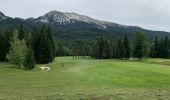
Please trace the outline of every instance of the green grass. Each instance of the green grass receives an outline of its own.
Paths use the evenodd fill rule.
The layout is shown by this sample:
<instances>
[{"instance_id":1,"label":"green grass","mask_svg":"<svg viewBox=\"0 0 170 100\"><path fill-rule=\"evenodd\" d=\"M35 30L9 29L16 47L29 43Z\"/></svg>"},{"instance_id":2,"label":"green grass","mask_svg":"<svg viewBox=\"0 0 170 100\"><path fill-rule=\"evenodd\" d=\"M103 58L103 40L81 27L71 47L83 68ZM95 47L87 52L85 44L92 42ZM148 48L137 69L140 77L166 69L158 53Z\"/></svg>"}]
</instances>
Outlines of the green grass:
<instances>
[{"instance_id":1,"label":"green grass","mask_svg":"<svg viewBox=\"0 0 170 100\"><path fill-rule=\"evenodd\" d=\"M121 99L130 100L170 100L170 60L160 59L146 59L140 62L138 61L131 61L109 60L97 60L84 58L74 59L73 61L72 57L64 57L60 58L56 58L54 63L45 66L51 67L51 70L47 72L40 71L38 67L43 65L37 65L37 68L31 71L12 68L12 65L5 63L0 63L0 99L8 99L17 100L21 99L46 100L66 99L68 100L83 99L87 100L87 98L91 100L97 99L98 100L123 100ZM61 67L61 62L64 62L64 68Z\"/></svg>"}]
</instances>

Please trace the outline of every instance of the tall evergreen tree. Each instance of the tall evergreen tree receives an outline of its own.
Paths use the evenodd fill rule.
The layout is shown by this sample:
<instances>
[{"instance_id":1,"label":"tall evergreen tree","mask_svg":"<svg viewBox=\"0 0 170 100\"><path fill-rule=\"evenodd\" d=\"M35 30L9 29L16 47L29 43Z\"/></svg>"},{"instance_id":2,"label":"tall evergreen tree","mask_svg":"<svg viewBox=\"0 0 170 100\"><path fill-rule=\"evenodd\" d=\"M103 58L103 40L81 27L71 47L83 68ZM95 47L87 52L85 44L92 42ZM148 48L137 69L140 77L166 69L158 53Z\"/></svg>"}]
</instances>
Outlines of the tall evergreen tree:
<instances>
[{"instance_id":1,"label":"tall evergreen tree","mask_svg":"<svg viewBox=\"0 0 170 100\"><path fill-rule=\"evenodd\" d=\"M104 49L104 39L105 38L101 37L98 42L99 53L98 57L99 59L103 59Z\"/></svg>"},{"instance_id":2,"label":"tall evergreen tree","mask_svg":"<svg viewBox=\"0 0 170 100\"><path fill-rule=\"evenodd\" d=\"M33 51L31 47L30 46L26 52L26 55L24 63L24 69L28 69L29 70L35 68L35 64Z\"/></svg>"},{"instance_id":3,"label":"tall evergreen tree","mask_svg":"<svg viewBox=\"0 0 170 100\"><path fill-rule=\"evenodd\" d=\"M131 58L130 57L130 54L131 52L129 40L127 34L124 36L124 51L125 55L124 53L125 56L123 56L127 59Z\"/></svg>"},{"instance_id":4,"label":"tall evergreen tree","mask_svg":"<svg viewBox=\"0 0 170 100\"><path fill-rule=\"evenodd\" d=\"M21 24L18 31L18 38L21 40L24 38L25 32L23 24Z\"/></svg>"},{"instance_id":5,"label":"tall evergreen tree","mask_svg":"<svg viewBox=\"0 0 170 100\"><path fill-rule=\"evenodd\" d=\"M119 50L120 55L120 59L126 58L125 57L125 47L123 39L120 39Z\"/></svg>"},{"instance_id":6,"label":"tall evergreen tree","mask_svg":"<svg viewBox=\"0 0 170 100\"><path fill-rule=\"evenodd\" d=\"M48 26L47 34L47 38L48 38L49 45L48 45L50 49L50 62L51 62L55 59L56 53L56 48L54 40L52 35L52 31L50 26Z\"/></svg>"},{"instance_id":7,"label":"tall evergreen tree","mask_svg":"<svg viewBox=\"0 0 170 100\"><path fill-rule=\"evenodd\" d=\"M152 57L156 58L159 57L159 42L158 37L155 37L153 48L152 54L153 52Z\"/></svg>"},{"instance_id":8,"label":"tall evergreen tree","mask_svg":"<svg viewBox=\"0 0 170 100\"><path fill-rule=\"evenodd\" d=\"M138 58L138 60L141 60L143 56L144 56L146 52L145 53L146 49L145 51L146 47L146 40L145 33L141 32L137 32L135 37L134 46L134 53L133 51L134 57Z\"/></svg>"},{"instance_id":9,"label":"tall evergreen tree","mask_svg":"<svg viewBox=\"0 0 170 100\"><path fill-rule=\"evenodd\" d=\"M48 26L44 24L41 29L41 32L38 43L40 45L36 48L40 48L39 49L37 56L38 56L37 59L37 63L43 64L48 63L53 61L55 56L55 49L54 42L52 36L51 31Z\"/></svg>"},{"instance_id":10,"label":"tall evergreen tree","mask_svg":"<svg viewBox=\"0 0 170 100\"><path fill-rule=\"evenodd\" d=\"M164 58L164 39L162 37L159 42L159 50L158 57L160 58Z\"/></svg>"},{"instance_id":11,"label":"tall evergreen tree","mask_svg":"<svg viewBox=\"0 0 170 100\"><path fill-rule=\"evenodd\" d=\"M31 33L24 35L26 36L27 46L28 47L27 51L24 52L26 52L24 64L24 69L25 69L29 70L35 68L35 66L34 53L32 47L32 39L33 41L32 37L33 38Z\"/></svg>"},{"instance_id":12,"label":"tall evergreen tree","mask_svg":"<svg viewBox=\"0 0 170 100\"><path fill-rule=\"evenodd\" d=\"M112 50L110 49L112 49L110 45L110 41L109 41L105 39L104 42L103 46L104 44L103 52L103 57L101 58L107 59L111 58L112 54Z\"/></svg>"},{"instance_id":13,"label":"tall evergreen tree","mask_svg":"<svg viewBox=\"0 0 170 100\"><path fill-rule=\"evenodd\" d=\"M122 59L122 58L124 54L122 42L122 39L118 39L116 45L116 58L121 59Z\"/></svg>"},{"instance_id":14,"label":"tall evergreen tree","mask_svg":"<svg viewBox=\"0 0 170 100\"><path fill-rule=\"evenodd\" d=\"M96 58L99 59L108 59L112 57L112 53L113 51L112 50L111 41L104 39L104 37L100 37L100 39L92 46L92 50L91 54L92 52L91 56Z\"/></svg>"},{"instance_id":15,"label":"tall evergreen tree","mask_svg":"<svg viewBox=\"0 0 170 100\"><path fill-rule=\"evenodd\" d=\"M100 59L99 58L99 50L98 41L96 42L94 42L92 46L91 55L90 53L91 57L96 58Z\"/></svg>"},{"instance_id":16,"label":"tall evergreen tree","mask_svg":"<svg viewBox=\"0 0 170 100\"><path fill-rule=\"evenodd\" d=\"M10 50L8 54L7 53L7 58L10 63L16 65L16 67L23 68L26 54L25 50L26 52L28 48L27 47L25 40L22 40L18 39L18 33L19 32L15 31L11 39L10 44Z\"/></svg>"},{"instance_id":17,"label":"tall evergreen tree","mask_svg":"<svg viewBox=\"0 0 170 100\"><path fill-rule=\"evenodd\" d=\"M165 36L163 46L164 46L163 49L163 58L168 58L170 53L169 52L169 41L168 36Z\"/></svg>"},{"instance_id":18,"label":"tall evergreen tree","mask_svg":"<svg viewBox=\"0 0 170 100\"><path fill-rule=\"evenodd\" d=\"M4 61L7 59L5 59L8 52L9 52L10 44L10 39L12 35L13 31L14 30L10 27L6 29L5 32L1 33L0 36L0 61Z\"/></svg>"},{"instance_id":19,"label":"tall evergreen tree","mask_svg":"<svg viewBox=\"0 0 170 100\"><path fill-rule=\"evenodd\" d=\"M39 49L40 43L40 32L38 28L36 27L34 27L32 32L31 33L32 38L31 39L31 43L30 41L34 54L34 59L37 64L38 62L38 60L40 48Z\"/></svg>"}]
</instances>

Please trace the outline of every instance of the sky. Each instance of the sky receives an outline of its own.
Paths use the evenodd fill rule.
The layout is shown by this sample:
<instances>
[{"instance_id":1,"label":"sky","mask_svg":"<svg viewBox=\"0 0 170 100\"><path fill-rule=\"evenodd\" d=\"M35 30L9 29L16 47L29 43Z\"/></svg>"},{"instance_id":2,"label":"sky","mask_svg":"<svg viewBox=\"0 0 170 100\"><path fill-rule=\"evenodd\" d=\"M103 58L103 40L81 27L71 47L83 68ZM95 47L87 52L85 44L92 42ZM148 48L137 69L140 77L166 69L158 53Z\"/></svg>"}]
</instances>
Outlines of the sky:
<instances>
[{"instance_id":1,"label":"sky","mask_svg":"<svg viewBox=\"0 0 170 100\"><path fill-rule=\"evenodd\" d=\"M93 18L101 20L108 21L125 25L139 26L146 29L162 31L166 31L170 32L170 0L0 0L0 11L4 13L6 15L12 17L28 18L33 17L37 17L43 15L48 12L52 10L55 10L65 12L73 12L89 16Z\"/></svg>"}]
</instances>

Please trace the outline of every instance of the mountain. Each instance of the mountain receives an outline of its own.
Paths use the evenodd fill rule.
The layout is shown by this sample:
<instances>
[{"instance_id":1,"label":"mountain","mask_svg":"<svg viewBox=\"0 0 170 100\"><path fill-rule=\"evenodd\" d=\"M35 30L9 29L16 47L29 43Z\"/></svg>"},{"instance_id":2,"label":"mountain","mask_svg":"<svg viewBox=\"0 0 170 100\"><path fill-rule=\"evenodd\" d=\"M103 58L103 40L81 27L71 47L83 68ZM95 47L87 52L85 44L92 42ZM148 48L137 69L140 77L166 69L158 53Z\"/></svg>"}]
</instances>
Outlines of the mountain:
<instances>
[{"instance_id":1,"label":"mountain","mask_svg":"<svg viewBox=\"0 0 170 100\"><path fill-rule=\"evenodd\" d=\"M0 32L2 31L9 26L16 28L21 24L23 24L28 31L30 31L34 28L32 27L35 26L39 27L43 24L45 23L50 25L52 27L54 36L59 43L63 43L66 45L76 45L77 43L80 44L84 42L89 42L97 39L98 37L103 36L108 38L111 39L119 38L121 36L125 34L129 34L128 35L131 39L137 31L142 31L146 33L150 40L151 40L156 36L160 37L164 37L166 35L170 36L170 33L168 32L159 31L155 31L144 29L140 27L134 26L128 26L115 23L111 22L103 21L99 20L83 15L82 15L75 13L65 13L57 11L51 11L39 17L35 18L30 18L26 19L16 18L7 17L2 13L0 13Z\"/></svg>"},{"instance_id":2,"label":"mountain","mask_svg":"<svg viewBox=\"0 0 170 100\"><path fill-rule=\"evenodd\" d=\"M0 21L6 19L7 18L1 11L0 14Z\"/></svg>"},{"instance_id":3,"label":"mountain","mask_svg":"<svg viewBox=\"0 0 170 100\"><path fill-rule=\"evenodd\" d=\"M125 28L127 27L128 28L129 26L122 25L110 22L97 20L87 16L78 14L76 13L65 13L57 11L51 11L46 14L40 17L36 18L31 18L27 19L27 21L36 22L52 23L57 23L63 25L69 24L73 24L77 22L82 22L90 24L94 24L95 25L99 27L97 28L102 28L104 29L108 27L115 26L117 26Z\"/></svg>"}]
</instances>

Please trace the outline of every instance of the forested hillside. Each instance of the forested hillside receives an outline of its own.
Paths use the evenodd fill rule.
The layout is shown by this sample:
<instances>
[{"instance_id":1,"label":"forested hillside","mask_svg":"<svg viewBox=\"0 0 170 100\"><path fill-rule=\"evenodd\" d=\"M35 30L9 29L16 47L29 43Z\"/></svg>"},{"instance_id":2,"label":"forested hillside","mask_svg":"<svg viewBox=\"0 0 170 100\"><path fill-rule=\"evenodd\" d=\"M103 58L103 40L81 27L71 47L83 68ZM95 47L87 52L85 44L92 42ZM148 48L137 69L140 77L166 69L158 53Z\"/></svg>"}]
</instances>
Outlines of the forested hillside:
<instances>
[{"instance_id":1,"label":"forested hillside","mask_svg":"<svg viewBox=\"0 0 170 100\"><path fill-rule=\"evenodd\" d=\"M64 13L56 11L52 11L50 12L37 18L31 18L27 19L15 18L8 17L1 13L1 16L3 20L0 21L0 31L1 33L7 29L9 27L14 28L14 29L19 27L22 24L27 32L29 32L33 31L34 27L41 27L43 23L49 24L51 26L53 35L57 42L65 45L70 47L75 45L76 44L78 45L83 43L86 42L90 42L94 40L96 40L101 36L103 36L109 39L113 39L111 40L117 39L126 34L127 34L130 39L132 39L133 38L135 33L139 31L145 32L149 39L153 40L155 37L156 36L160 37L160 38L168 35L169 37L170 35L168 32L156 31L154 31L143 29L139 27L133 26L127 26L109 22L101 21L94 19L90 18L90 17L73 13Z\"/></svg>"}]
</instances>

